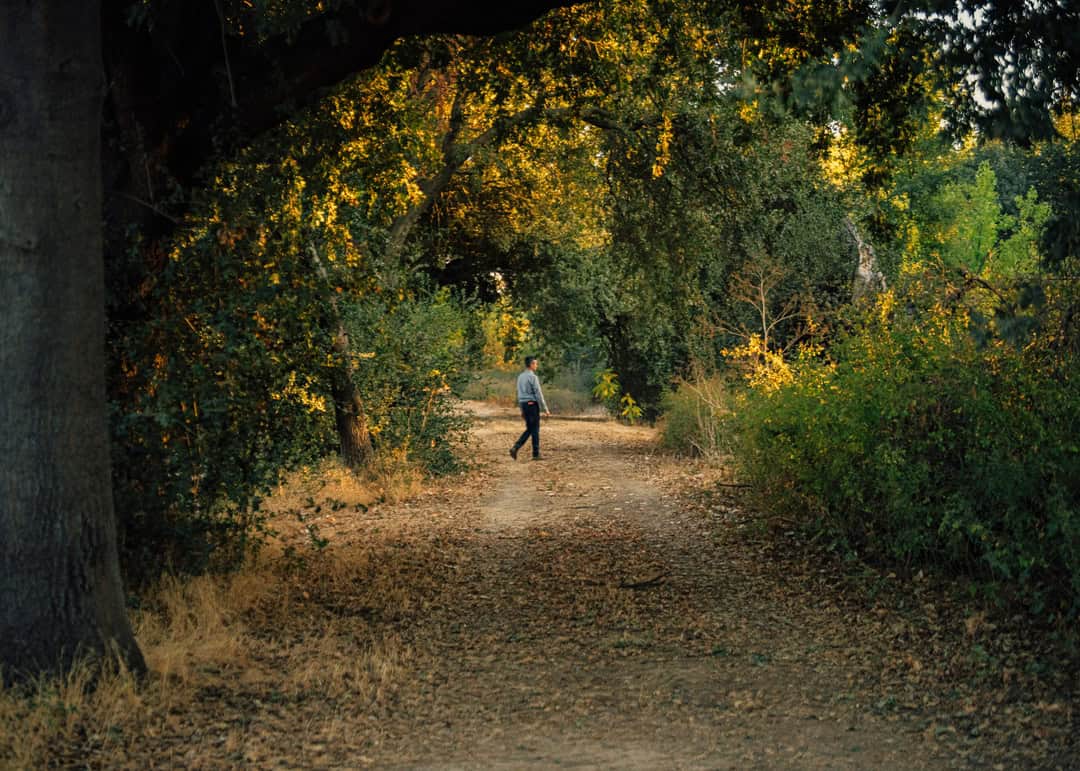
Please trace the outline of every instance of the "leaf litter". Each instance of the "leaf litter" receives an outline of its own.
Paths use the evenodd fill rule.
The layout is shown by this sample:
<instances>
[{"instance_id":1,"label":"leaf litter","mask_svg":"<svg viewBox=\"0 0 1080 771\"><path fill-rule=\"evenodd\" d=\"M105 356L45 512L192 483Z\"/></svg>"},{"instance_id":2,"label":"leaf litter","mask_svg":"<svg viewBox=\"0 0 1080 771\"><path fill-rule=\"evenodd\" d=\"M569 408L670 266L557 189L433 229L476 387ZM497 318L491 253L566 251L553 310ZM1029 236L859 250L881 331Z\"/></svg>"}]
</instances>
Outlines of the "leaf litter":
<instances>
[{"instance_id":1,"label":"leaf litter","mask_svg":"<svg viewBox=\"0 0 1080 771\"><path fill-rule=\"evenodd\" d=\"M545 462L513 464L504 453L520 430L513 413L482 405L474 433L475 470L433 483L410 501L361 507L324 506L291 531L282 524L283 550L223 590L234 602L220 622L232 635L229 645L194 644L172 659L150 657L153 672L136 708L104 727L84 719L43 750L42 765L61 767L310 768L521 768L563 765L599 768L1080 768L1077 660L1026 619L970 607L948 583L922 575L906 579L864 568L860 573L748 510L734 485L715 485L725 472L658 454L652 430L593 420L544 422ZM166 650L148 638L140 641L149 652ZM318 527L318 547L308 538L310 525Z\"/></svg>"}]
</instances>

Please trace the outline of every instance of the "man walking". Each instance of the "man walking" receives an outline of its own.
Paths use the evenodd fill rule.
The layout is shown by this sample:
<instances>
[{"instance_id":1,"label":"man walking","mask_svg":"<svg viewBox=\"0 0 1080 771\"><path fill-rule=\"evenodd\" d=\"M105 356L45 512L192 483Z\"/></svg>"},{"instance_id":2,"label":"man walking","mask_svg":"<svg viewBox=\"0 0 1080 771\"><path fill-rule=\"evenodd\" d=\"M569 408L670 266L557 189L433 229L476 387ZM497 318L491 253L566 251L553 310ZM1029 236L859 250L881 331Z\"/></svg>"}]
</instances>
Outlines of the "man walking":
<instances>
[{"instance_id":1,"label":"man walking","mask_svg":"<svg viewBox=\"0 0 1080 771\"><path fill-rule=\"evenodd\" d=\"M516 460L518 451L531 436L532 442L532 460L541 459L540 452L539 433L541 412L546 416L550 416L537 375L538 361L536 357L528 356L525 360L525 370L517 377L517 398L526 427L525 430L510 450L510 456Z\"/></svg>"}]
</instances>

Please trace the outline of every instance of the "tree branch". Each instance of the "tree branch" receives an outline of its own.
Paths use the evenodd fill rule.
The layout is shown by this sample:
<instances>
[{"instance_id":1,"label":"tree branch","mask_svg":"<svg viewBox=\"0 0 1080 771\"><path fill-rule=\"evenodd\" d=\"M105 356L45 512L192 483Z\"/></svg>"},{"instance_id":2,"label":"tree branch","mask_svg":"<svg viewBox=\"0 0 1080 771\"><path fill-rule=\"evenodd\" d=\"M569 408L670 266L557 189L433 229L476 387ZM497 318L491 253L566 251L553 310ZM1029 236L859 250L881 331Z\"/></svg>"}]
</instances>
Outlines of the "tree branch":
<instances>
[{"instance_id":1,"label":"tree branch","mask_svg":"<svg viewBox=\"0 0 1080 771\"><path fill-rule=\"evenodd\" d=\"M192 3L177 2L154 4L153 24L133 25L129 21L130 0L103 0L102 21L112 114L122 133L118 146L140 136L153 168L187 186L223 141L243 142L279 123L289 110L313 102L323 90L376 63L396 39L415 34L454 33L486 35L522 26L550 10L593 0L523 0L491 6L456 0L385 0L374 13L367 3L342 3L338 9L310 18L293 33L259 41L252 35L227 35L217 1ZM224 46L226 82L221 79L220 59L206 53ZM116 175L116 183L130 192L132 173ZM131 159L120 156L114 162L131 164Z\"/></svg>"},{"instance_id":2,"label":"tree branch","mask_svg":"<svg viewBox=\"0 0 1080 771\"><path fill-rule=\"evenodd\" d=\"M422 217L429 211L438 197L449 186L454 174L480 150L493 145L505 138L512 129L544 116L545 112L542 106L544 98L542 94L537 96L534 104L511 115L499 117L484 131L468 142L460 143L455 141L464 123L464 114L461 102L461 92L457 91L455 95L447 132L443 139L443 165L435 175L422 183L421 188L424 194L422 200L396 219L392 224L384 256L388 262L396 262L401 256L410 234Z\"/></svg>"}]
</instances>

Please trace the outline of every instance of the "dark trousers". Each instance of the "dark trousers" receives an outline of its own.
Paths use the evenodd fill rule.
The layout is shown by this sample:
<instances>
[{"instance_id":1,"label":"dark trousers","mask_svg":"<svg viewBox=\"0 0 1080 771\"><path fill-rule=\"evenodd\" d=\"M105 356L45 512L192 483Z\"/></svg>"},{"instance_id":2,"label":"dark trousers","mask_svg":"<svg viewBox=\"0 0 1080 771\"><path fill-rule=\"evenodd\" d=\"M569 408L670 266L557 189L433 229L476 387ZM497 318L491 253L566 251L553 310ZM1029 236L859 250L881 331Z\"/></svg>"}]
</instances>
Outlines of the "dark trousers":
<instances>
[{"instance_id":1,"label":"dark trousers","mask_svg":"<svg viewBox=\"0 0 1080 771\"><path fill-rule=\"evenodd\" d=\"M532 453L534 458L540 455L539 442L540 418L540 408L537 402L520 403L522 415L525 422L526 428L514 445L515 450L523 446L530 436L532 441Z\"/></svg>"}]
</instances>

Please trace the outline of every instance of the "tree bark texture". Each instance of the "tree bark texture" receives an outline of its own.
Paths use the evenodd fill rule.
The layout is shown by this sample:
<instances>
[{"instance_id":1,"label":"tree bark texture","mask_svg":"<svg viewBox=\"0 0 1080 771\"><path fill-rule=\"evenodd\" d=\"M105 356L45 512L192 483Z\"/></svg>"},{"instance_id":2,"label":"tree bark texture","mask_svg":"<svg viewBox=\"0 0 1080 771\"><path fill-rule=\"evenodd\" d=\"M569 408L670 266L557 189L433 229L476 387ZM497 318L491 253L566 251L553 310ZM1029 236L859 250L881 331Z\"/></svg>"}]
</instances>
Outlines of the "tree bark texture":
<instances>
[{"instance_id":1,"label":"tree bark texture","mask_svg":"<svg viewBox=\"0 0 1080 771\"><path fill-rule=\"evenodd\" d=\"M358 390L353 382L351 366L335 369L333 377L332 394L335 410L335 417L343 463L354 471L364 468L370 463L373 456L373 448L365 410Z\"/></svg>"},{"instance_id":2,"label":"tree bark texture","mask_svg":"<svg viewBox=\"0 0 1080 771\"><path fill-rule=\"evenodd\" d=\"M316 247L312 244L308 249L314 267L327 292L327 302L330 312L330 321L333 326L333 348L342 363L331 371L331 395L334 404L336 428L339 438L342 460L351 470L358 470L368 465L373 457L373 447L363 400L355 381L351 347L346 326L340 312L337 297L332 287L329 275Z\"/></svg>"},{"instance_id":3,"label":"tree bark texture","mask_svg":"<svg viewBox=\"0 0 1080 771\"><path fill-rule=\"evenodd\" d=\"M102 258L100 128L103 89L97 0L24 0L8 3L0 20L0 444L0 662L5 680L67 666L78 657L115 652L135 670L145 667L126 615L117 555L106 420L104 282Z\"/></svg>"}]
</instances>

